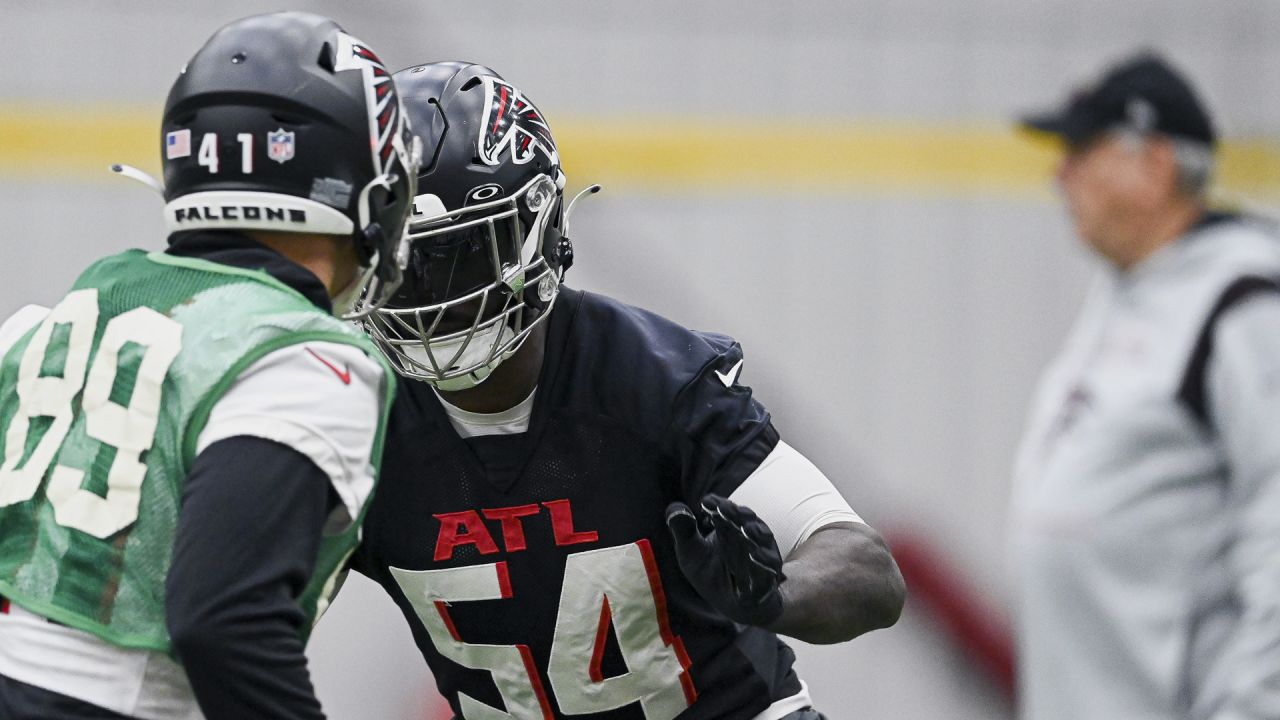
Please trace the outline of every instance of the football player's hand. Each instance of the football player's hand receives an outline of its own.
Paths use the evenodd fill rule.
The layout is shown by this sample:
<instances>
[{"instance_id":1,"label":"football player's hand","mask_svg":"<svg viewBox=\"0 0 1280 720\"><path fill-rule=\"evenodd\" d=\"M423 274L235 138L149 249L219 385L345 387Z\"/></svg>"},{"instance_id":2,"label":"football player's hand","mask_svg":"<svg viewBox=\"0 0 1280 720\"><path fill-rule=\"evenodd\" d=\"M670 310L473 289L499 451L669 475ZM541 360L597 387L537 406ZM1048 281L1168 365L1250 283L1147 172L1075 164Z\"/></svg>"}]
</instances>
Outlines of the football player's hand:
<instances>
[{"instance_id":1,"label":"football player's hand","mask_svg":"<svg viewBox=\"0 0 1280 720\"><path fill-rule=\"evenodd\" d=\"M707 602L730 619L742 624L766 626L782 614L783 601L779 588L785 577L782 571L783 559L770 529L753 511L716 495L707 495L696 512L681 502L673 502L666 508L666 521L675 543L677 559L683 574Z\"/></svg>"}]
</instances>

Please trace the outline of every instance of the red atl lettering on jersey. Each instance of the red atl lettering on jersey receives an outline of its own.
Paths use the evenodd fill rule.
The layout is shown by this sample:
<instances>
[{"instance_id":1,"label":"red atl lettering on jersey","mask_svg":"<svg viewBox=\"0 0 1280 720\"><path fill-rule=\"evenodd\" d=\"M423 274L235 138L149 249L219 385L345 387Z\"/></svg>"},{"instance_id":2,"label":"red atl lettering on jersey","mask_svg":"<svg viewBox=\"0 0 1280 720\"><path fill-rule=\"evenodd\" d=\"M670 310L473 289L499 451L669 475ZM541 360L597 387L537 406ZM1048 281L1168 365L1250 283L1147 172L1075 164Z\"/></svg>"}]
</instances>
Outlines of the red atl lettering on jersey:
<instances>
[{"instance_id":1,"label":"red atl lettering on jersey","mask_svg":"<svg viewBox=\"0 0 1280 720\"><path fill-rule=\"evenodd\" d=\"M598 533L594 531L576 532L574 528L571 506L568 499L543 502L543 505L547 507L550 512L553 531L556 544L562 546L583 543L594 542L598 540Z\"/></svg>"},{"instance_id":2,"label":"red atl lettering on jersey","mask_svg":"<svg viewBox=\"0 0 1280 720\"><path fill-rule=\"evenodd\" d=\"M505 548L507 552L523 550L527 547L521 518L539 514L541 511L538 505L534 504L482 510L484 517L490 520L499 520L501 524Z\"/></svg>"},{"instance_id":3,"label":"red atl lettering on jersey","mask_svg":"<svg viewBox=\"0 0 1280 720\"><path fill-rule=\"evenodd\" d=\"M498 547L490 530L481 518L499 521L505 552L514 552L527 549L524 519L542 514L544 506L548 514L555 545L564 546L598 541L598 532L593 530L581 531L575 529L570 499L561 499L536 504L484 509L479 511L469 510L432 515L441 522L433 557L437 562L453 558L454 548L471 544L483 555L498 553Z\"/></svg>"},{"instance_id":4,"label":"red atl lettering on jersey","mask_svg":"<svg viewBox=\"0 0 1280 720\"><path fill-rule=\"evenodd\" d=\"M451 559L455 546L464 545L474 545L481 554L497 554L498 549L486 526L474 510L437 514L433 515L441 524L433 560L440 561Z\"/></svg>"}]
</instances>

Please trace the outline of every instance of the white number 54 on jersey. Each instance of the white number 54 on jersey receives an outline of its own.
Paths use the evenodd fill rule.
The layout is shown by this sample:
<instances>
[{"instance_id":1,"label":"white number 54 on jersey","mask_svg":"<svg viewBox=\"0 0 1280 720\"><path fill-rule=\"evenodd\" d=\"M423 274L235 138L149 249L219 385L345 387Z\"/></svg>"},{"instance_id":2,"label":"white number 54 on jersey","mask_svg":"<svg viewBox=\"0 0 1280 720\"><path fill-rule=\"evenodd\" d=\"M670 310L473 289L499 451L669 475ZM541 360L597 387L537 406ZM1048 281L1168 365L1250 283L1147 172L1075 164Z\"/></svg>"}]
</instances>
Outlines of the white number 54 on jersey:
<instances>
[{"instance_id":1,"label":"white number 54 on jersey","mask_svg":"<svg viewBox=\"0 0 1280 720\"><path fill-rule=\"evenodd\" d=\"M553 644L546 672L561 712L567 715L599 713L639 702L647 720L672 720L697 698L688 670L690 664L680 639L672 634L666 616L665 598L647 539L633 544L574 553L567 557ZM512 598L513 594L505 562L456 568L419 571L389 568L416 611L440 654L465 667L490 671L507 709L498 709L460 692L459 703L465 720L554 718L529 646L465 644L459 636L448 612L449 603ZM601 673L601 662L610 623L629 672L606 678Z\"/></svg>"}]
</instances>

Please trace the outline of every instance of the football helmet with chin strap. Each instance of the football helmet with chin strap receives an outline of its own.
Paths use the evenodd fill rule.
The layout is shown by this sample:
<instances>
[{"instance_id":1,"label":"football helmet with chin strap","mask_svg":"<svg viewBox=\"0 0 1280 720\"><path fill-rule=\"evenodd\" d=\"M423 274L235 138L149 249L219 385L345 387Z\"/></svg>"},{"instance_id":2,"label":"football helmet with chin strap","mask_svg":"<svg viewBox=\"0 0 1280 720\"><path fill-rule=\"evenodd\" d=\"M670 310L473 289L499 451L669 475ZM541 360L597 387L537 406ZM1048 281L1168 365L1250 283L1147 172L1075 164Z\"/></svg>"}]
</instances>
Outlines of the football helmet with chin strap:
<instances>
[{"instance_id":1,"label":"football helmet with chin strap","mask_svg":"<svg viewBox=\"0 0 1280 720\"><path fill-rule=\"evenodd\" d=\"M304 12L281 12L239 19L217 31L183 68L168 96L162 123L164 184L153 184L164 193L167 230L171 232L229 229L351 236L364 271L348 296L335 298L335 312L353 320L381 305L400 283L408 252L403 230L415 189L421 154L420 141L412 134L389 72L369 46L344 32L332 19ZM138 178L138 171L117 165L112 169Z\"/></svg>"},{"instance_id":2,"label":"football helmet with chin strap","mask_svg":"<svg viewBox=\"0 0 1280 720\"><path fill-rule=\"evenodd\" d=\"M546 319L554 306L565 272L573 261L572 245L564 234L567 212L562 200L565 180L554 138L544 116L523 93L491 69L481 65L455 61L424 64L397 72L394 77L414 129L426 147L407 235L410 245L404 283L386 306L361 321L400 375L428 382L443 391L465 390L482 383L502 361L514 354L537 325Z\"/></svg>"}]
</instances>

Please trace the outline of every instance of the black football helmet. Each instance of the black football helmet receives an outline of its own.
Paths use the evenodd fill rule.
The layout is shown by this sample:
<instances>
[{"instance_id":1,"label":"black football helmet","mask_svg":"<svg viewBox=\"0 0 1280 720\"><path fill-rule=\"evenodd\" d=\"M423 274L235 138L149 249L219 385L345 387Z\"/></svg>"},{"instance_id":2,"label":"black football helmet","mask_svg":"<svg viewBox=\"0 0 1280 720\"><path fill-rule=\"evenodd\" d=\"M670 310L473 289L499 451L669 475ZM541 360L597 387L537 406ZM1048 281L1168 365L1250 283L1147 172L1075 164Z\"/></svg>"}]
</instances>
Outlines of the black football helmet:
<instances>
[{"instance_id":1,"label":"black football helmet","mask_svg":"<svg viewBox=\"0 0 1280 720\"><path fill-rule=\"evenodd\" d=\"M404 284L386 306L362 321L369 333L401 375L430 383L442 390L465 390L484 381L498 364L515 352L554 306L565 272L572 262L572 247L564 234L563 190L566 182L554 138L543 115L524 94L491 69L477 64L450 61L421 65L397 72L395 78L414 128L426 148L407 236L411 240Z\"/></svg>"},{"instance_id":2,"label":"black football helmet","mask_svg":"<svg viewBox=\"0 0 1280 720\"><path fill-rule=\"evenodd\" d=\"M363 298L349 300L361 311L347 316L355 319L381 305L401 282L408 251L402 232L414 196L421 153L389 73L373 50L326 17L303 12L283 12L243 18L218 30L181 71L168 96L161 131L167 230L230 229L315 233L352 236L365 269Z\"/></svg>"}]
</instances>

